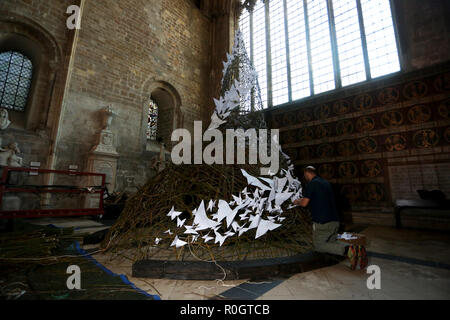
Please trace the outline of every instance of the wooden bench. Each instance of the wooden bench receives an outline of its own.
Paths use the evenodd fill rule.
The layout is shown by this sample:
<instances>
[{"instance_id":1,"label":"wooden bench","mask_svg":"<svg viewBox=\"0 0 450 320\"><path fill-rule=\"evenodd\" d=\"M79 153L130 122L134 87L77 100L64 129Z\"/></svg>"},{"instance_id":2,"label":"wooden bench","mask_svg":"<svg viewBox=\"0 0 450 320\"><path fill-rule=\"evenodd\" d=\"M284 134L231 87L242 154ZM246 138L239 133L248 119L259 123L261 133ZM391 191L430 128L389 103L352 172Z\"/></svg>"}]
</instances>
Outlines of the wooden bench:
<instances>
[{"instance_id":1,"label":"wooden bench","mask_svg":"<svg viewBox=\"0 0 450 320\"><path fill-rule=\"evenodd\" d=\"M401 219L401 211L408 208L421 209L429 209L446 210L450 210L450 200L404 200L400 199L395 201L395 210L396 228L402 228Z\"/></svg>"}]
</instances>

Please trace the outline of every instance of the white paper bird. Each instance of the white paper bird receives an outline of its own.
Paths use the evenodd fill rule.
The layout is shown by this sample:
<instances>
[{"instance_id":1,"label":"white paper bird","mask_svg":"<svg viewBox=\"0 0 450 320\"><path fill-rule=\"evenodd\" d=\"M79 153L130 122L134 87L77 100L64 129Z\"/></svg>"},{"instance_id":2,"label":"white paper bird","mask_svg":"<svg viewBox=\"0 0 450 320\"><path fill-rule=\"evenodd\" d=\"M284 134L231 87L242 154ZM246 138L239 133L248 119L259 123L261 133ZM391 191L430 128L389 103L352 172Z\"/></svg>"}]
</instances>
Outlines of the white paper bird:
<instances>
[{"instance_id":1,"label":"white paper bird","mask_svg":"<svg viewBox=\"0 0 450 320\"><path fill-rule=\"evenodd\" d=\"M177 238L179 237L177 235L171 245L172 246L176 246L176 248L178 248L182 247L188 243Z\"/></svg>"},{"instance_id":2,"label":"white paper bird","mask_svg":"<svg viewBox=\"0 0 450 320\"><path fill-rule=\"evenodd\" d=\"M218 209L217 213L218 215L217 221L221 221L229 215L232 214L233 210L232 210L227 202L223 200L219 200Z\"/></svg>"},{"instance_id":3,"label":"white paper bird","mask_svg":"<svg viewBox=\"0 0 450 320\"><path fill-rule=\"evenodd\" d=\"M155 244L158 245L161 241L163 239L159 238L155 238Z\"/></svg>"},{"instance_id":4,"label":"white paper bird","mask_svg":"<svg viewBox=\"0 0 450 320\"><path fill-rule=\"evenodd\" d=\"M254 177L249 174L243 169L241 169L242 174L245 176L249 185L253 185L262 190L266 191L266 190L270 191L270 188L266 185L261 182L258 178Z\"/></svg>"},{"instance_id":5,"label":"white paper bird","mask_svg":"<svg viewBox=\"0 0 450 320\"><path fill-rule=\"evenodd\" d=\"M277 224L269 220L262 219L259 224L257 229L255 239L259 238L260 237L269 231L271 231L281 226L281 224Z\"/></svg>"},{"instance_id":6,"label":"white paper bird","mask_svg":"<svg viewBox=\"0 0 450 320\"><path fill-rule=\"evenodd\" d=\"M276 206L280 206L294 194L293 192L284 192L280 193L277 193L275 199L275 204Z\"/></svg>"},{"instance_id":7,"label":"white paper bird","mask_svg":"<svg viewBox=\"0 0 450 320\"><path fill-rule=\"evenodd\" d=\"M215 111L211 117L211 121L209 126L207 130L217 129L218 128L223 124L227 122L228 121L220 119L216 112Z\"/></svg>"},{"instance_id":8,"label":"white paper bird","mask_svg":"<svg viewBox=\"0 0 450 320\"><path fill-rule=\"evenodd\" d=\"M181 214L182 212L175 211L173 206L170 211L167 215L167 216L171 217L171 220L173 220Z\"/></svg>"},{"instance_id":9,"label":"white paper bird","mask_svg":"<svg viewBox=\"0 0 450 320\"><path fill-rule=\"evenodd\" d=\"M169 235L173 235L173 234L170 230L170 229L166 231L163 233L168 233Z\"/></svg>"},{"instance_id":10,"label":"white paper bird","mask_svg":"<svg viewBox=\"0 0 450 320\"><path fill-rule=\"evenodd\" d=\"M202 237L204 239L204 243L210 242L209 241L214 239L214 237L209 236L209 234L206 235Z\"/></svg>"},{"instance_id":11,"label":"white paper bird","mask_svg":"<svg viewBox=\"0 0 450 320\"><path fill-rule=\"evenodd\" d=\"M199 233L196 230L195 231L193 226L183 226L186 228L186 232L185 230L184 234L191 234L195 235Z\"/></svg>"},{"instance_id":12,"label":"white paper bird","mask_svg":"<svg viewBox=\"0 0 450 320\"><path fill-rule=\"evenodd\" d=\"M215 242L213 243L219 243L220 246L222 246L227 237L226 235L222 235L216 231L215 232Z\"/></svg>"},{"instance_id":13,"label":"white paper bird","mask_svg":"<svg viewBox=\"0 0 450 320\"><path fill-rule=\"evenodd\" d=\"M210 200L208 204L207 210L209 211L213 211L212 210L215 206L216 201Z\"/></svg>"},{"instance_id":14,"label":"white paper bird","mask_svg":"<svg viewBox=\"0 0 450 320\"><path fill-rule=\"evenodd\" d=\"M204 201L202 200L200 205L197 210L194 220L194 224L198 226L194 229L198 231L199 231L216 227L219 223L219 222L209 219L207 216L204 204Z\"/></svg>"},{"instance_id":15,"label":"white paper bird","mask_svg":"<svg viewBox=\"0 0 450 320\"><path fill-rule=\"evenodd\" d=\"M179 217L177 217L177 227L182 227L184 224L186 220L187 219L182 220L181 221Z\"/></svg>"}]
</instances>

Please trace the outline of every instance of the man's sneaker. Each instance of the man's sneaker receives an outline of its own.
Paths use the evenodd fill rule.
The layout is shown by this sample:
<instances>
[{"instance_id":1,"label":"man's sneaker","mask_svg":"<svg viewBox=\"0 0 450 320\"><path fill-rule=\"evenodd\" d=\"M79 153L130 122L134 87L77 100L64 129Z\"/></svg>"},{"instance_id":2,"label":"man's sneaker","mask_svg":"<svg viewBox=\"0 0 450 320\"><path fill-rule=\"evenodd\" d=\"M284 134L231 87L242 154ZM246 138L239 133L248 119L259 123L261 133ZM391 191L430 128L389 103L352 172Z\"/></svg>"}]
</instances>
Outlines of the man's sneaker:
<instances>
[{"instance_id":1,"label":"man's sneaker","mask_svg":"<svg viewBox=\"0 0 450 320\"><path fill-rule=\"evenodd\" d=\"M353 245L350 245L348 249L347 256L350 261L350 268L351 270L355 270L357 265L358 260L358 256L357 251Z\"/></svg>"},{"instance_id":2,"label":"man's sneaker","mask_svg":"<svg viewBox=\"0 0 450 320\"><path fill-rule=\"evenodd\" d=\"M363 247L365 246L358 246L358 263L359 265L361 270L363 270L367 267L368 263L367 253L365 248Z\"/></svg>"}]
</instances>

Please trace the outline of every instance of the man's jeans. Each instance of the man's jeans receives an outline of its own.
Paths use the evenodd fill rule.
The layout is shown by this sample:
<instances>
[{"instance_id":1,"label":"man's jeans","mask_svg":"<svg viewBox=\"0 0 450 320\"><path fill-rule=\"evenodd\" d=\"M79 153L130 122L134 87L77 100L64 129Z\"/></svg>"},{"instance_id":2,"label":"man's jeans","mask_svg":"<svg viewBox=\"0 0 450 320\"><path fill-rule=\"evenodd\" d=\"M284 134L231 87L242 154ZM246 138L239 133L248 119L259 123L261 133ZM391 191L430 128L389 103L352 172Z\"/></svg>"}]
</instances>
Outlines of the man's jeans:
<instances>
[{"instance_id":1,"label":"man's jeans","mask_svg":"<svg viewBox=\"0 0 450 320\"><path fill-rule=\"evenodd\" d=\"M339 222L327 222L329 223L321 224L313 223L313 243L315 251L327 253L344 256L345 252L345 247L349 245L345 242L337 241L337 234L339 227Z\"/></svg>"}]
</instances>

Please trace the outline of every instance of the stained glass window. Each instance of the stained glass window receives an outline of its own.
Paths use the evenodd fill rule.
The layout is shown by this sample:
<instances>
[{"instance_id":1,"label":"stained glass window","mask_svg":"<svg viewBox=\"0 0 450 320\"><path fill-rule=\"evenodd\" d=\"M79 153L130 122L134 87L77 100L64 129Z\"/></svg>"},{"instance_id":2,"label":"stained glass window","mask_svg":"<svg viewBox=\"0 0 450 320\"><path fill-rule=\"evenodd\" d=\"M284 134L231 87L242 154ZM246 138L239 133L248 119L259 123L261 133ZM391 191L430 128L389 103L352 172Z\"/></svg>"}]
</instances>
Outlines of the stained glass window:
<instances>
[{"instance_id":1,"label":"stained glass window","mask_svg":"<svg viewBox=\"0 0 450 320\"><path fill-rule=\"evenodd\" d=\"M32 63L27 57L18 52L9 51L7 52L0 53L0 106L10 110L21 111L25 111L27 101L31 84L32 76Z\"/></svg>"},{"instance_id":2,"label":"stained glass window","mask_svg":"<svg viewBox=\"0 0 450 320\"><path fill-rule=\"evenodd\" d=\"M240 19L240 27L244 37L249 54L258 73L261 91L265 107L275 106L375 78L401 70L390 0L247 0Z\"/></svg>"},{"instance_id":3,"label":"stained glass window","mask_svg":"<svg viewBox=\"0 0 450 320\"><path fill-rule=\"evenodd\" d=\"M155 101L151 99L150 99L148 112L147 133L147 139L154 140L158 139L157 138L157 134L158 114L158 107Z\"/></svg>"}]
</instances>

